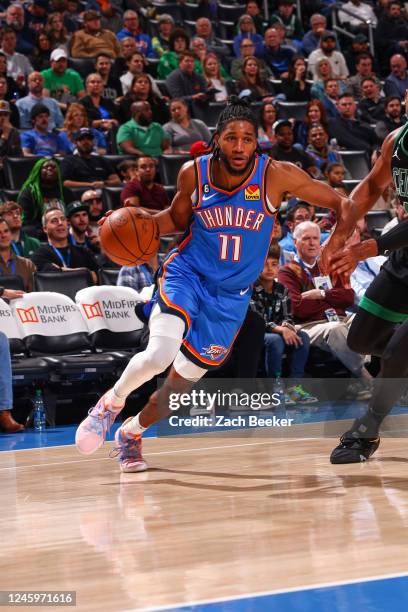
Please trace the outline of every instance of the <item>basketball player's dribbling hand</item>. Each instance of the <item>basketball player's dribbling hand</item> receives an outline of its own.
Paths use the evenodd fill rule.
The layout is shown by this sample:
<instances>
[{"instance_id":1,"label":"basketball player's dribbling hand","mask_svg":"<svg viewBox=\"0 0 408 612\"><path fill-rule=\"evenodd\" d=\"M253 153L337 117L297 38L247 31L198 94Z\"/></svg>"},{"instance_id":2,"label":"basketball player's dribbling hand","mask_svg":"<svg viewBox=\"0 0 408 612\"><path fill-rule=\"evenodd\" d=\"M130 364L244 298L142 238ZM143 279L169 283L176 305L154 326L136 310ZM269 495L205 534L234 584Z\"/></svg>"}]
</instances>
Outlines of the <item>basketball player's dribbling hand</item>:
<instances>
[{"instance_id":1,"label":"basketball player's dribbling hand","mask_svg":"<svg viewBox=\"0 0 408 612\"><path fill-rule=\"evenodd\" d=\"M108 210L101 219L97 221L97 224L101 226L112 213L116 211L112 210ZM134 207L135 209L135 214L142 217L145 216L151 217L149 216L152 216L143 209L138 208Z\"/></svg>"}]
</instances>

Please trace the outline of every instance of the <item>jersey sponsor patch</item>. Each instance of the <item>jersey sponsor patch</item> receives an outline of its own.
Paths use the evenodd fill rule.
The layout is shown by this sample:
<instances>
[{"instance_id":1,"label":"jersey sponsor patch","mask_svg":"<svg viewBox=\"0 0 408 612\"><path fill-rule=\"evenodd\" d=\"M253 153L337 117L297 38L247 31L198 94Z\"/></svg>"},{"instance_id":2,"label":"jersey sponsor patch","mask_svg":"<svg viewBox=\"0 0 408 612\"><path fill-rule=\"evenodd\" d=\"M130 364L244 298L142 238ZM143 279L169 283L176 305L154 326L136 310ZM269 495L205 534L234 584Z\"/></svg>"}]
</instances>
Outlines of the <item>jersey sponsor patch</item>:
<instances>
[{"instance_id":1,"label":"jersey sponsor patch","mask_svg":"<svg viewBox=\"0 0 408 612\"><path fill-rule=\"evenodd\" d=\"M258 184L251 184L246 187L244 191L244 199L248 201L249 200L259 200L260 198L260 188Z\"/></svg>"},{"instance_id":2,"label":"jersey sponsor patch","mask_svg":"<svg viewBox=\"0 0 408 612\"><path fill-rule=\"evenodd\" d=\"M201 354L207 355L213 360L215 360L220 357L227 353L227 349L220 345L212 344L208 347L203 347L203 351Z\"/></svg>"}]
</instances>

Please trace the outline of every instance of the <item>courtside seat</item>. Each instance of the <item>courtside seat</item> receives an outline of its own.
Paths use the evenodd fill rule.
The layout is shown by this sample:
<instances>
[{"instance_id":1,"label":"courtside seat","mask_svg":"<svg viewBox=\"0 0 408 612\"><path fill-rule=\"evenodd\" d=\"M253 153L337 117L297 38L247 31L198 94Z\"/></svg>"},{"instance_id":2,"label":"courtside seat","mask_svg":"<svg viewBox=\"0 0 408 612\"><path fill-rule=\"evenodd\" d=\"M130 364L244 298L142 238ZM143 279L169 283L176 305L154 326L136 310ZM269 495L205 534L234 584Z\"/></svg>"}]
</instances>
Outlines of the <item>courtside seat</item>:
<instances>
[{"instance_id":1,"label":"courtside seat","mask_svg":"<svg viewBox=\"0 0 408 612\"><path fill-rule=\"evenodd\" d=\"M89 270L81 269L62 272L35 272L33 275L33 291L43 291L54 292L65 295L74 300L77 292L81 289L89 286L93 284L92 277Z\"/></svg>"},{"instance_id":2,"label":"courtside seat","mask_svg":"<svg viewBox=\"0 0 408 612\"><path fill-rule=\"evenodd\" d=\"M159 168L161 183L167 185L177 185L177 180L178 174L183 164L192 158L188 155L181 155L163 155L159 157Z\"/></svg>"},{"instance_id":3,"label":"courtside seat","mask_svg":"<svg viewBox=\"0 0 408 612\"><path fill-rule=\"evenodd\" d=\"M119 274L119 269L117 268L107 269L109 268L100 268L98 271L98 281L99 285L109 285L116 286Z\"/></svg>"},{"instance_id":4,"label":"courtside seat","mask_svg":"<svg viewBox=\"0 0 408 612\"><path fill-rule=\"evenodd\" d=\"M307 106L308 102L289 102L280 100L276 103L278 114L279 119L288 119L293 118L299 121L303 121L306 115Z\"/></svg>"},{"instance_id":5,"label":"courtside seat","mask_svg":"<svg viewBox=\"0 0 408 612\"><path fill-rule=\"evenodd\" d=\"M9 289L25 291L25 288L23 280L21 276L16 274L7 274L5 275L0 275L0 287L5 287L3 288Z\"/></svg>"}]
</instances>

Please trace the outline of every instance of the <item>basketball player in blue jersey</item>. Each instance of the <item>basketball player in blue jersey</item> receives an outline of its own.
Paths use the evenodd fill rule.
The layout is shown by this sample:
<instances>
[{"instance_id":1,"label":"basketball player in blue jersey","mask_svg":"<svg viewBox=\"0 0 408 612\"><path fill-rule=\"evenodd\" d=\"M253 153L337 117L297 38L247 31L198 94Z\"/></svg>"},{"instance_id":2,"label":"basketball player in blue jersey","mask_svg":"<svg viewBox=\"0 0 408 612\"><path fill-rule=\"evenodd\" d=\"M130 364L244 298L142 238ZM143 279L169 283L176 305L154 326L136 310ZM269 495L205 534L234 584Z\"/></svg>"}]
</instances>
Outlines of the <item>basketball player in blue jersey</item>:
<instances>
[{"instance_id":1,"label":"basketball player in blue jersey","mask_svg":"<svg viewBox=\"0 0 408 612\"><path fill-rule=\"evenodd\" d=\"M314 180L293 164L273 161L257 151L257 125L250 109L239 100L235 100L221 113L213 143L212 153L185 164L179 173L176 195L170 208L155 215L161 234L169 234L186 229L184 239L164 264L157 294L157 301L149 319L150 337L146 350L134 356L113 388L106 392L77 430L76 442L79 452L90 454L102 445L107 432L131 392L172 365L164 385L151 396L147 404L136 417L127 419L118 430L115 437L121 470L125 472L139 472L147 469L141 450L141 437L145 429L170 414L168 399L171 392L187 392L209 369L220 366L229 355L235 338L245 317L252 292L251 284L259 277L269 247L275 214L286 191L299 198L336 210L339 217L350 204L326 184Z\"/></svg>"}]
</instances>

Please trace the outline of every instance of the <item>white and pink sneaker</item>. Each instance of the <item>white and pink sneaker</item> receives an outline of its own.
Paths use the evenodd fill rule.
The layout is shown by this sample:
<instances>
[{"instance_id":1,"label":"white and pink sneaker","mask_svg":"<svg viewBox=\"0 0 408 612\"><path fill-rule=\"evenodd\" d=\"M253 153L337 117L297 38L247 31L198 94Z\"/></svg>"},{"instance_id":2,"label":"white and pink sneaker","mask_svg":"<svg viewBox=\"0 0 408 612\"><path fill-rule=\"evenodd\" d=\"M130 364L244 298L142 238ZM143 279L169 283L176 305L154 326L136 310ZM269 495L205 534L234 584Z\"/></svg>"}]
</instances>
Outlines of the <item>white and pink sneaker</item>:
<instances>
[{"instance_id":1,"label":"white and pink sneaker","mask_svg":"<svg viewBox=\"0 0 408 612\"><path fill-rule=\"evenodd\" d=\"M92 454L102 446L106 438L106 436L117 416L124 406L125 402L121 405L112 405L111 396L112 389L109 389L100 399L95 406L90 409L86 418L81 422L76 431L75 442L77 448L80 453L86 455Z\"/></svg>"},{"instance_id":2,"label":"white and pink sneaker","mask_svg":"<svg viewBox=\"0 0 408 612\"><path fill-rule=\"evenodd\" d=\"M134 436L125 434L122 429L124 424L133 418L129 417L116 432L115 437L116 446L110 454L111 457L117 456L120 466L121 472L142 472L148 470L148 465L144 460L142 454L142 439L141 435Z\"/></svg>"}]
</instances>

